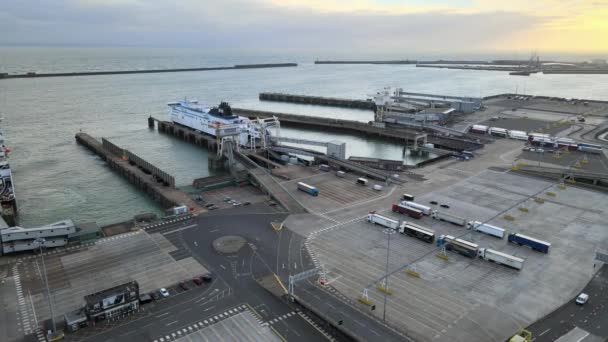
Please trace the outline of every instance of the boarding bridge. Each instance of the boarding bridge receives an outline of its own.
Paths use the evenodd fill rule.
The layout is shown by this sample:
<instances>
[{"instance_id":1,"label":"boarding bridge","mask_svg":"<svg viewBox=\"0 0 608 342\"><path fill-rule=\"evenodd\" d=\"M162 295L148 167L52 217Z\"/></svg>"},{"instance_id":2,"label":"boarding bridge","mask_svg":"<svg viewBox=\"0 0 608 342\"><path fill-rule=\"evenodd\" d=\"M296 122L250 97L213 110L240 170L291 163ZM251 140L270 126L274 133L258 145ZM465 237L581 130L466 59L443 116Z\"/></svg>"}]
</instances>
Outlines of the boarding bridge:
<instances>
[{"instance_id":1,"label":"boarding bridge","mask_svg":"<svg viewBox=\"0 0 608 342\"><path fill-rule=\"evenodd\" d=\"M324 142L304 139L283 137L275 137L271 137L272 142L279 146L284 147L284 145L280 145L280 143L291 143L300 145L319 146L326 148L326 155L343 160L346 159L345 153L346 149L346 144L340 141L336 141Z\"/></svg>"}]
</instances>

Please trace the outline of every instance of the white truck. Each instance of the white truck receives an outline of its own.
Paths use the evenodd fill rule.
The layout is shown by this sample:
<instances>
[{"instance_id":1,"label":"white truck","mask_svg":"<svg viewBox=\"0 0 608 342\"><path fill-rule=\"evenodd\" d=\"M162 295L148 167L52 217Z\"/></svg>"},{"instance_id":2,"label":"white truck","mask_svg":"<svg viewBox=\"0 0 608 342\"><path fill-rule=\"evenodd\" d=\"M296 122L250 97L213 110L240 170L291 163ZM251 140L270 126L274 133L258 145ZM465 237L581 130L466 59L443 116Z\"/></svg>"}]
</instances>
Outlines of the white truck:
<instances>
[{"instance_id":1,"label":"white truck","mask_svg":"<svg viewBox=\"0 0 608 342\"><path fill-rule=\"evenodd\" d=\"M505 230L502 228L494 226L477 221L471 221L467 223L467 227L468 229L472 229L475 231L484 233L498 238L503 239L505 235Z\"/></svg>"},{"instance_id":2,"label":"white truck","mask_svg":"<svg viewBox=\"0 0 608 342\"><path fill-rule=\"evenodd\" d=\"M454 224L460 226L465 226L467 222L468 221L464 218L449 213L436 210L433 210L431 216L434 219L436 219Z\"/></svg>"},{"instance_id":3,"label":"white truck","mask_svg":"<svg viewBox=\"0 0 608 342\"><path fill-rule=\"evenodd\" d=\"M407 207L413 208L421 211L423 214L428 216L431 215L431 208L415 202L409 201L402 201L401 204Z\"/></svg>"},{"instance_id":4,"label":"white truck","mask_svg":"<svg viewBox=\"0 0 608 342\"><path fill-rule=\"evenodd\" d=\"M374 213L376 212L375 211L369 212L367 217L367 221L376 224L389 228L393 229L397 229L399 225L399 221Z\"/></svg>"},{"instance_id":5,"label":"white truck","mask_svg":"<svg viewBox=\"0 0 608 342\"><path fill-rule=\"evenodd\" d=\"M525 259L517 257L504 253L494 250L486 248L480 248L478 251L478 256L483 259L489 261L519 270L523 269L523 266Z\"/></svg>"}]
</instances>

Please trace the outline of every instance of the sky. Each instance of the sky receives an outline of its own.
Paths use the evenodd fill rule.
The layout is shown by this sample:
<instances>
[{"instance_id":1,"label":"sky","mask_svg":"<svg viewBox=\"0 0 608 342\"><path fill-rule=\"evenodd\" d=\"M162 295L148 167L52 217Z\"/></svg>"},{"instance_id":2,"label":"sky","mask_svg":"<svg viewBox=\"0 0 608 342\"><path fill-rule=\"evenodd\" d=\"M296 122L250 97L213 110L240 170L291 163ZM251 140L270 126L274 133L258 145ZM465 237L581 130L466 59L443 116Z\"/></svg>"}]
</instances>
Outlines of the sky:
<instances>
[{"instance_id":1,"label":"sky","mask_svg":"<svg viewBox=\"0 0 608 342\"><path fill-rule=\"evenodd\" d=\"M2 0L0 7L0 45L128 46L267 49L369 51L406 52L424 52L451 51L455 53L480 52L536 53L551 52L582 53L608 53L608 0L425 0L69 0Z\"/></svg>"}]
</instances>

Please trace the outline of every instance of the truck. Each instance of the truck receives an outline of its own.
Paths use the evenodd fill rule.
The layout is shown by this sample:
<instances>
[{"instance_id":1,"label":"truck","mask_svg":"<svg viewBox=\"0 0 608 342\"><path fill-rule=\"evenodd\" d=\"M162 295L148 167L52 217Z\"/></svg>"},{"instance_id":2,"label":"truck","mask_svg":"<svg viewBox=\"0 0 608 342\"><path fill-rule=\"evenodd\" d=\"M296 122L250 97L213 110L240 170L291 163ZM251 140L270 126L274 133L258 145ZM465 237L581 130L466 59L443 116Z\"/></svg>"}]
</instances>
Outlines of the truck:
<instances>
[{"instance_id":1,"label":"truck","mask_svg":"<svg viewBox=\"0 0 608 342\"><path fill-rule=\"evenodd\" d=\"M508 132L507 129L496 127L490 127L489 132L489 134L493 136L506 137L508 136Z\"/></svg>"},{"instance_id":2,"label":"truck","mask_svg":"<svg viewBox=\"0 0 608 342\"><path fill-rule=\"evenodd\" d=\"M488 131L489 127L484 125L472 125L469 130L470 133L479 134L486 134Z\"/></svg>"},{"instance_id":3,"label":"truck","mask_svg":"<svg viewBox=\"0 0 608 342\"><path fill-rule=\"evenodd\" d=\"M317 188L315 187L302 182L298 182L297 185L298 190L305 192L313 196L318 196L319 192Z\"/></svg>"},{"instance_id":4,"label":"truck","mask_svg":"<svg viewBox=\"0 0 608 342\"><path fill-rule=\"evenodd\" d=\"M402 205L400 204L393 204L392 206L392 210L393 212L397 212L402 214L406 214L413 218L418 219L422 218L423 214L420 210Z\"/></svg>"},{"instance_id":5,"label":"truck","mask_svg":"<svg viewBox=\"0 0 608 342\"><path fill-rule=\"evenodd\" d=\"M397 229L399 225L399 221L383 216L378 214L374 211L372 211L368 213L367 220L369 222L393 229Z\"/></svg>"},{"instance_id":6,"label":"truck","mask_svg":"<svg viewBox=\"0 0 608 342\"><path fill-rule=\"evenodd\" d=\"M414 196L410 194L403 194L401 198L401 200L406 201L414 201Z\"/></svg>"},{"instance_id":7,"label":"truck","mask_svg":"<svg viewBox=\"0 0 608 342\"><path fill-rule=\"evenodd\" d=\"M432 218L451 223L455 225L461 226L465 226L467 222L468 221L464 218L449 213L436 210L433 210L431 216Z\"/></svg>"},{"instance_id":8,"label":"truck","mask_svg":"<svg viewBox=\"0 0 608 342\"><path fill-rule=\"evenodd\" d=\"M399 233L405 234L409 236L414 237L428 243L433 243L435 239L435 235L434 231L422 226L414 224L409 222L403 221L399 227Z\"/></svg>"},{"instance_id":9,"label":"truck","mask_svg":"<svg viewBox=\"0 0 608 342\"><path fill-rule=\"evenodd\" d=\"M551 245L549 242L544 241L525 235L517 233L512 233L508 235L508 242L516 243L521 246L525 245L537 251L544 253L548 253Z\"/></svg>"},{"instance_id":10,"label":"truck","mask_svg":"<svg viewBox=\"0 0 608 342\"><path fill-rule=\"evenodd\" d=\"M474 243L448 235L441 235L437 241L437 246L444 246L446 250L452 251L452 250L464 256L472 258L476 257L478 252L479 246Z\"/></svg>"},{"instance_id":11,"label":"truck","mask_svg":"<svg viewBox=\"0 0 608 342\"><path fill-rule=\"evenodd\" d=\"M402 200L401 205L419 210L425 215L429 216L431 213L431 208L427 206L415 202L409 201L403 201Z\"/></svg>"},{"instance_id":12,"label":"truck","mask_svg":"<svg viewBox=\"0 0 608 342\"><path fill-rule=\"evenodd\" d=\"M498 238L503 239L505 234L505 230L502 228L487 224L477 221L471 221L467 223L467 227L468 229L472 229L475 231L484 233Z\"/></svg>"},{"instance_id":13,"label":"truck","mask_svg":"<svg viewBox=\"0 0 608 342\"><path fill-rule=\"evenodd\" d=\"M523 266L525 259L524 259L494 250L487 248L480 248L478 251L478 256L483 259L489 261L519 270L523 269Z\"/></svg>"}]
</instances>

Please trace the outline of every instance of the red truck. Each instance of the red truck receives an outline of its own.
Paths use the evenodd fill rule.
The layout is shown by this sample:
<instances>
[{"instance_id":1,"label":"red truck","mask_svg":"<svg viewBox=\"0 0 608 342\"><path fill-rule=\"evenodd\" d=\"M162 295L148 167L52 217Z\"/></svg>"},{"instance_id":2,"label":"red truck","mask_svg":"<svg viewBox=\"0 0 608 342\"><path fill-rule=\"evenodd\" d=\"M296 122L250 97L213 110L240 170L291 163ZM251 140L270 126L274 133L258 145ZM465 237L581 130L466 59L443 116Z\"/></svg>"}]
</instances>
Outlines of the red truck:
<instances>
[{"instance_id":1,"label":"red truck","mask_svg":"<svg viewBox=\"0 0 608 342\"><path fill-rule=\"evenodd\" d=\"M393 204L392 206L392 210L393 212L397 212L402 214L406 214L413 218L417 219L421 219L423 215L422 211L421 211L417 209L404 206L403 206L399 204Z\"/></svg>"}]
</instances>

